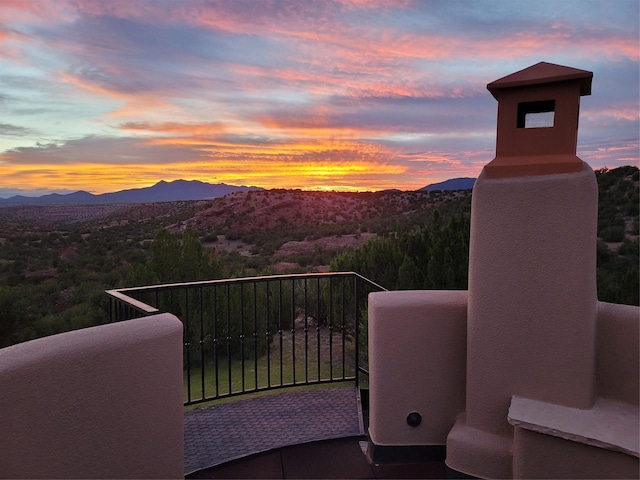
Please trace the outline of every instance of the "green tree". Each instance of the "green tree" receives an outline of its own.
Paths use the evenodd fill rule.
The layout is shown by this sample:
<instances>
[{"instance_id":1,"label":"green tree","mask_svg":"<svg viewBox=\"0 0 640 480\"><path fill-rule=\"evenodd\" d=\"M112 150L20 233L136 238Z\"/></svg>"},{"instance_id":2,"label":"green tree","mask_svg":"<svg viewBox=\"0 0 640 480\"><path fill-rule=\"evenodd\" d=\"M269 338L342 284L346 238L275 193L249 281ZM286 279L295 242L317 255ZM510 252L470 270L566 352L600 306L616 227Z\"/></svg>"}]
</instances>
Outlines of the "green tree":
<instances>
[{"instance_id":1,"label":"green tree","mask_svg":"<svg viewBox=\"0 0 640 480\"><path fill-rule=\"evenodd\" d=\"M455 215L447 220L436 210L429 224L416 230L386 237L376 237L354 251L338 255L331 264L331 270L336 271L353 270L389 289L467 289L469 237L469 215Z\"/></svg>"},{"instance_id":2,"label":"green tree","mask_svg":"<svg viewBox=\"0 0 640 480\"><path fill-rule=\"evenodd\" d=\"M153 273L154 280L159 283L169 283L179 281L178 274L178 270L180 255L180 247L178 237L162 228L157 234L151 246L151 251L150 268Z\"/></svg>"},{"instance_id":3,"label":"green tree","mask_svg":"<svg viewBox=\"0 0 640 480\"><path fill-rule=\"evenodd\" d=\"M420 276L420 271L411 257L407 255L405 255L402 263L399 268L398 273L398 277L397 288L401 290L408 289L414 289L417 282L417 280Z\"/></svg>"},{"instance_id":4,"label":"green tree","mask_svg":"<svg viewBox=\"0 0 640 480\"><path fill-rule=\"evenodd\" d=\"M134 263L129 270L127 276L129 285L162 284L217 279L222 277L222 263L215 250L204 248L196 232L192 229L186 229L182 236L171 233L163 229L157 233L150 247L151 254L148 263Z\"/></svg>"}]
</instances>

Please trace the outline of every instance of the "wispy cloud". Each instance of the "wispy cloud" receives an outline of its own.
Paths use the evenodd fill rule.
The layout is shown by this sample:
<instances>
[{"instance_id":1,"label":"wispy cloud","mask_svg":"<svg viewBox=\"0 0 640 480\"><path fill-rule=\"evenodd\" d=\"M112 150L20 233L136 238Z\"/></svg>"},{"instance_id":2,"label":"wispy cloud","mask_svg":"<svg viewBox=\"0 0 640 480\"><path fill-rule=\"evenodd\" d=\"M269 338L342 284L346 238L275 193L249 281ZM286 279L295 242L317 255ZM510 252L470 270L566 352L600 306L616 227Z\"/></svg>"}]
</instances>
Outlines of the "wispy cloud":
<instances>
[{"instance_id":1,"label":"wispy cloud","mask_svg":"<svg viewBox=\"0 0 640 480\"><path fill-rule=\"evenodd\" d=\"M0 123L0 136L4 136L8 137L13 136L20 137L30 135L34 133L32 129L25 127L15 125Z\"/></svg>"}]
</instances>

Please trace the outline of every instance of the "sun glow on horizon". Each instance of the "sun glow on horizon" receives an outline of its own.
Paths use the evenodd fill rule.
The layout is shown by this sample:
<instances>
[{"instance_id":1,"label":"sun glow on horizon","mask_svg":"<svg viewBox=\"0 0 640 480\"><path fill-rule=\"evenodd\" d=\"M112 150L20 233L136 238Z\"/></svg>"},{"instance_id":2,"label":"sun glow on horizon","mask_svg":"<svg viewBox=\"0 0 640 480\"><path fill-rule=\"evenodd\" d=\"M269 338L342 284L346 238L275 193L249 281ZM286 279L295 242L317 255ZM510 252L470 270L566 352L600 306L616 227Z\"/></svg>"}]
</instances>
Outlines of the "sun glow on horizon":
<instances>
[{"instance_id":1,"label":"sun glow on horizon","mask_svg":"<svg viewBox=\"0 0 640 480\"><path fill-rule=\"evenodd\" d=\"M49 191L74 191L83 190L95 194L108 193L121 190L149 187L163 180L168 182L176 180L198 180L209 183L224 183L232 185L256 186L268 189L299 189L313 191L337 191L358 192L383 190L391 188L416 189L425 185L401 185L388 183L387 175L404 174L404 167L397 165L378 165L374 170L370 163L337 163L323 162L313 163L280 161L268 163L266 167L258 162L236 162L230 160L216 164L220 173L214 173L210 164L203 162L186 165L179 163L158 166L143 164L120 165L116 168L108 166L89 164L75 165L71 168L63 169L55 165L40 165L18 169L4 168L0 173L0 185L9 184L6 179L10 178L15 190L38 191L46 184Z\"/></svg>"}]
</instances>

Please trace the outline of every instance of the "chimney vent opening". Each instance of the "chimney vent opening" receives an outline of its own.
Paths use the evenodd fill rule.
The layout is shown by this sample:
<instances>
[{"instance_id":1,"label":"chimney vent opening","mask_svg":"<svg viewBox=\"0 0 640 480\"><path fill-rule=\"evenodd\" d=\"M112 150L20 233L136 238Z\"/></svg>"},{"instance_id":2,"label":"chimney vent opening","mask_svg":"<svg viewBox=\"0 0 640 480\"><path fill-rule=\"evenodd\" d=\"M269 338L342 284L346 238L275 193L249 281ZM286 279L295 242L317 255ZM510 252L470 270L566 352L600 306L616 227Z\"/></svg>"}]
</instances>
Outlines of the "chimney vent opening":
<instances>
[{"instance_id":1,"label":"chimney vent opening","mask_svg":"<svg viewBox=\"0 0 640 480\"><path fill-rule=\"evenodd\" d=\"M517 128L549 128L554 126L555 112L555 100L543 100L545 101L524 102L518 103L517 118Z\"/></svg>"}]
</instances>

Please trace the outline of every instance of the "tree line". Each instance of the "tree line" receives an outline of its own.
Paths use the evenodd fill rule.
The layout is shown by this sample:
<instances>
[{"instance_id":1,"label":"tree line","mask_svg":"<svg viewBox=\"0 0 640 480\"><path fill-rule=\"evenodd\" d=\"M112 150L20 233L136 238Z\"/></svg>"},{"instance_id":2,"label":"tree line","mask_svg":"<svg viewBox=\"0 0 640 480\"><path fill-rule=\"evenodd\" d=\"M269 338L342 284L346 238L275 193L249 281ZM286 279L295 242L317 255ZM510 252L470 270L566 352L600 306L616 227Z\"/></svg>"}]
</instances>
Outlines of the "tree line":
<instances>
[{"instance_id":1,"label":"tree line","mask_svg":"<svg viewBox=\"0 0 640 480\"><path fill-rule=\"evenodd\" d=\"M51 231L16 226L4 230L0 243L0 347L56 333L108 322L108 301L103 291L110 288L239 277L274 273L268 257L221 253L203 246L200 239L207 234L188 229L177 235L166 230L159 219L152 218L148 223L141 222L124 224L69 227L57 226ZM330 261L333 271L355 271L389 289L467 289L470 207L468 194L458 201L440 202L439 210L423 209L420 225L401 214L395 225L357 249L339 254ZM603 301L639 305L638 167L596 170L599 193L597 260L598 298ZM252 292L246 298L246 309L253 304ZM316 263L311 262L304 271L313 271ZM328 261L329 253L324 251L322 262ZM258 292L258 305L265 296ZM170 217L167 222L174 224L177 217ZM156 232L154 241L146 240Z\"/></svg>"},{"instance_id":2,"label":"tree line","mask_svg":"<svg viewBox=\"0 0 640 480\"><path fill-rule=\"evenodd\" d=\"M436 209L427 225L411 231L398 231L391 235L375 237L362 246L353 251L340 254L331 262L331 271L355 271L390 290L421 289L466 289L468 277L469 237L469 214L455 214L446 218Z\"/></svg>"},{"instance_id":3,"label":"tree line","mask_svg":"<svg viewBox=\"0 0 640 480\"><path fill-rule=\"evenodd\" d=\"M394 233L374 238L356 250L339 254L330 264L333 271L355 271L389 289L468 289L470 217L469 211L454 214L455 210L433 211L430 221L426 225L407 232L399 224ZM640 305L638 219L639 201L638 192L638 168L627 166L610 170L604 169L595 171L599 192L598 235L597 248L597 288L599 301L636 305Z\"/></svg>"}]
</instances>

